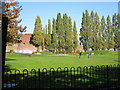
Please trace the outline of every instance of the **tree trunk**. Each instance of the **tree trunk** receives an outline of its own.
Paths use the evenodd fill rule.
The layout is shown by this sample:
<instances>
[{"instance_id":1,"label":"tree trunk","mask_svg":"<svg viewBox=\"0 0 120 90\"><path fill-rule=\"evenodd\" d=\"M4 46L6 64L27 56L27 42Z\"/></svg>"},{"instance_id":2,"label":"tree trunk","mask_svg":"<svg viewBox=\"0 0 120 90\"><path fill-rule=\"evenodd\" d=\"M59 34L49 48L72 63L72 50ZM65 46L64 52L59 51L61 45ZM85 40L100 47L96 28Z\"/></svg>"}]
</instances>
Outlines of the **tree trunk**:
<instances>
[{"instance_id":1,"label":"tree trunk","mask_svg":"<svg viewBox=\"0 0 120 90\"><path fill-rule=\"evenodd\" d=\"M109 50L110 50L110 48L106 48Z\"/></svg>"},{"instance_id":2,"label":"tree trunk","mask_svg":"<svg viewBox=\"0 0 120 90\"><path fill-rule=\"evenodd\" d=\"M39 52L39 47L38 45L36 52Z\"/></svg>"},{"instance_id":3,"label":"tree trunk","mask_svg":"<svg viewBox=\"0 0 120 90\"><path fill-rule=\"evenodd\" d=\"M116 51L116 48L114 48L114 51Z\"/></svg>"},{"instance_id":4,"label":"tree trunk","mask_svg":"<svg viewBox=\"0 0 120 90\"><path fill-rule=\"evenodd\" d=\"M74 54L75 52L75 47L74 49Z\"/></svg>"}]
</instances>

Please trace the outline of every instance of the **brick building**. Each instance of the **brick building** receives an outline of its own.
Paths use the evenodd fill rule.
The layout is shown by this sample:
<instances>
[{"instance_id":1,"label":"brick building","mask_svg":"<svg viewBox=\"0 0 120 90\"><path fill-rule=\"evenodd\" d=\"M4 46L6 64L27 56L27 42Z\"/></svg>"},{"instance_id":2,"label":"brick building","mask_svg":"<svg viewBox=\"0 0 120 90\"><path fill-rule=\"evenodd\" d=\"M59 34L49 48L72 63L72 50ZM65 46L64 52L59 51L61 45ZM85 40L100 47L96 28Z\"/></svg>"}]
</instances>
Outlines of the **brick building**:
<instances>
[{"instance_id":1,"label":"brick building","mask_svg":"<svg viewBox=\"0 0 120 90\"><path fill-rule=\"evenodd\" d=\"M37 48L30 43L32 35L33 34L23 34L20 39L22 41L19 45L18 43L11 46L9 46L7 45L6 49L7 51L14 50L16 52L27 53L31 53L37 50Z\"/></svg>"},{"instance_id":2,"label":"brick building","mask_svg":"<svg viewBox=\"0 0 120 90\"><path fill-rule=\"evenodd\" d=\"M32 34L23 34L20 39L22 41L19 45L18 43L11 46L8 46L7 44L6 51L14 50L15 52L22 53L31 53L37 50L37 48L32 44L31 43ZM83 46L79 45L76 50L77 51L78 50L82 50L83 48ZM40 51L42 51L41 48L40 46Z\"/></svg>"}]
</instances>

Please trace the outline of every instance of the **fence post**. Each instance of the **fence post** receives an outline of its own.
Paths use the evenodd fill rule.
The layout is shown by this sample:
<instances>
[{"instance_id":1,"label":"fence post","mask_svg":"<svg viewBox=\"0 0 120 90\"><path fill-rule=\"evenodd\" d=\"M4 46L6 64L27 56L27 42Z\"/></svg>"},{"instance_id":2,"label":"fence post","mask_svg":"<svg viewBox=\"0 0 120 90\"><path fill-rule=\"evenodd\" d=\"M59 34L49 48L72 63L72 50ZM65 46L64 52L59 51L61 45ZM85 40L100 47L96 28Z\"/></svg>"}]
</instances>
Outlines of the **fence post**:
<instances>
[{"instance_id":1,"label":"fence post","mask_svg":"<svg viewBox=\"0 0 120 90\"><path fill-rule=\"evenodd\" d=\"M118 83L117 86L118 84L118 89L120 89L120 83L119 85L120 81L120 63L119 65L118 63L117 68L118 72L117 70L118 76Z\"/></svg>"},{"instance_id":2,"label":"fence post","mask_svg":"<svg viewBox=\"0 0 120 90\"><path fill-rule=\"evenodd\" d=\"M39 87L40 89L40 69L38 69L38 77Z\"/></svg>"},{"instance_id":3,"label":"fence post","mask_svg":"<svg viewBox=\"0 0 120 90\"><path fill-rule=\"evenodd\" d=\"M107 89L109 89L109 66L107 64Z\"/></svg>"}]
</instances>

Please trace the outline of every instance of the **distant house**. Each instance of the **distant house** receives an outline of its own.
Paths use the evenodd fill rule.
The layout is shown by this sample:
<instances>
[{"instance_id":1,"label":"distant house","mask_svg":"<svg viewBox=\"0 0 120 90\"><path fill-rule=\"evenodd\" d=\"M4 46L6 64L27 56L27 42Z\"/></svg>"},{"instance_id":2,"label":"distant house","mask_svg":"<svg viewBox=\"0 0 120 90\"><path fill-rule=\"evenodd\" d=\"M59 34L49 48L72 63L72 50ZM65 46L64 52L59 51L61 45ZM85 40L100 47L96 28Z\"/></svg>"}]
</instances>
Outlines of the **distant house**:
<instances>
[{"instance_id":1,"label":"distant house","mask_svg":"<svg viewBox=\"0 0 120 90\"><path fill-rule=\"evenodd\" d=\"M80 45L76 48L76 52L77 50L82 51L83 50L83 46L81 45Z\"/></svg>"},{"instance_id":2,"label":"distant house","mask_svg":"<svg viewBox=\"0 0 120 90\"><path fill-rule=\"evenodd\" d=\"M11 46L8 46L7 44L6 51L7 52L11 50L14 50L15 52L22 53L31 53L37 50L37 48L31 44L31 42L32 34L23 34L21 38L20 36L20 39L22 42L21 41L19 45L18 43Z\"/></svg>"},{"instance_id":3,"label":"distant house","mask_svg":"<svg viewBox=\"0 0 120 90\"><path fill-rule=\"evenodd\" d=\"M32 34L23 34L22 37L20 37L21 42L19 44L17 43L11 46L8 46L7 44L6 48L6 52L10 52L8 51L13 50L18 53L31 53L36 51L37 49L31 42ZM78 50L83 50L83 46L81 45L80 45L76 48L76 52ZM42 51L41 47L40 46L40 51Z\"/></svg>"}]
</instances>

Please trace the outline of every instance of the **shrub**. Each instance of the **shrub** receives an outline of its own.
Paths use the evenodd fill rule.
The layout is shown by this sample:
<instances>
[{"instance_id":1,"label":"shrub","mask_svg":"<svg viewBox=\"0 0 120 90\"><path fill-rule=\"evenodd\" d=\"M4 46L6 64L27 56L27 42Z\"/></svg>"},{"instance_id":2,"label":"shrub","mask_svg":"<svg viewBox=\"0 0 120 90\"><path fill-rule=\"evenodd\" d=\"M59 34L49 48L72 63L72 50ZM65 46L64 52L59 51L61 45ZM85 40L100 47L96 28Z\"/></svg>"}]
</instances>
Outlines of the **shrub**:
<instances>
[{"instance_id":1,"label":"shrub","mask_svg":"<svg viewBox=\"0 0 120 90\"><path fill-rule=\"evenodd\" d=\"M11 53L15 53L15 51L13 50L8 51Z\"/></svg>"},{"instance_id":2,"label":"shrub","mask_svg":"<svg viewBox=\"0 0 120 90\"><path fill-rule=\"evenodd\" d=\"M96 51L90 51L90 53L94 53L94 55L111 55L109 54L113 55L114 54L115 55L119 53L116 51L103 50L98 50ZM88 52L83 52L83 56L84 55L88 54Z\"/></svg>"},{"instance_id":3,"label":"shrub","mask_svg":"<svg viewBox=\"0 0 120 90\"><path fill-rule=\"evenodd\" d=\"M76 53L80 53L80 50L77 50Z\"/></svg>"},{"instance_id":4,"label":"shrub","mask_svg":"<svg viewBox=\"0 0 120 90\"><path fill-rule=\"evenodd\" d=\"M39 52L43 55L53 55L54 53L48 51Z\"/></svg>"}]
</instances>

